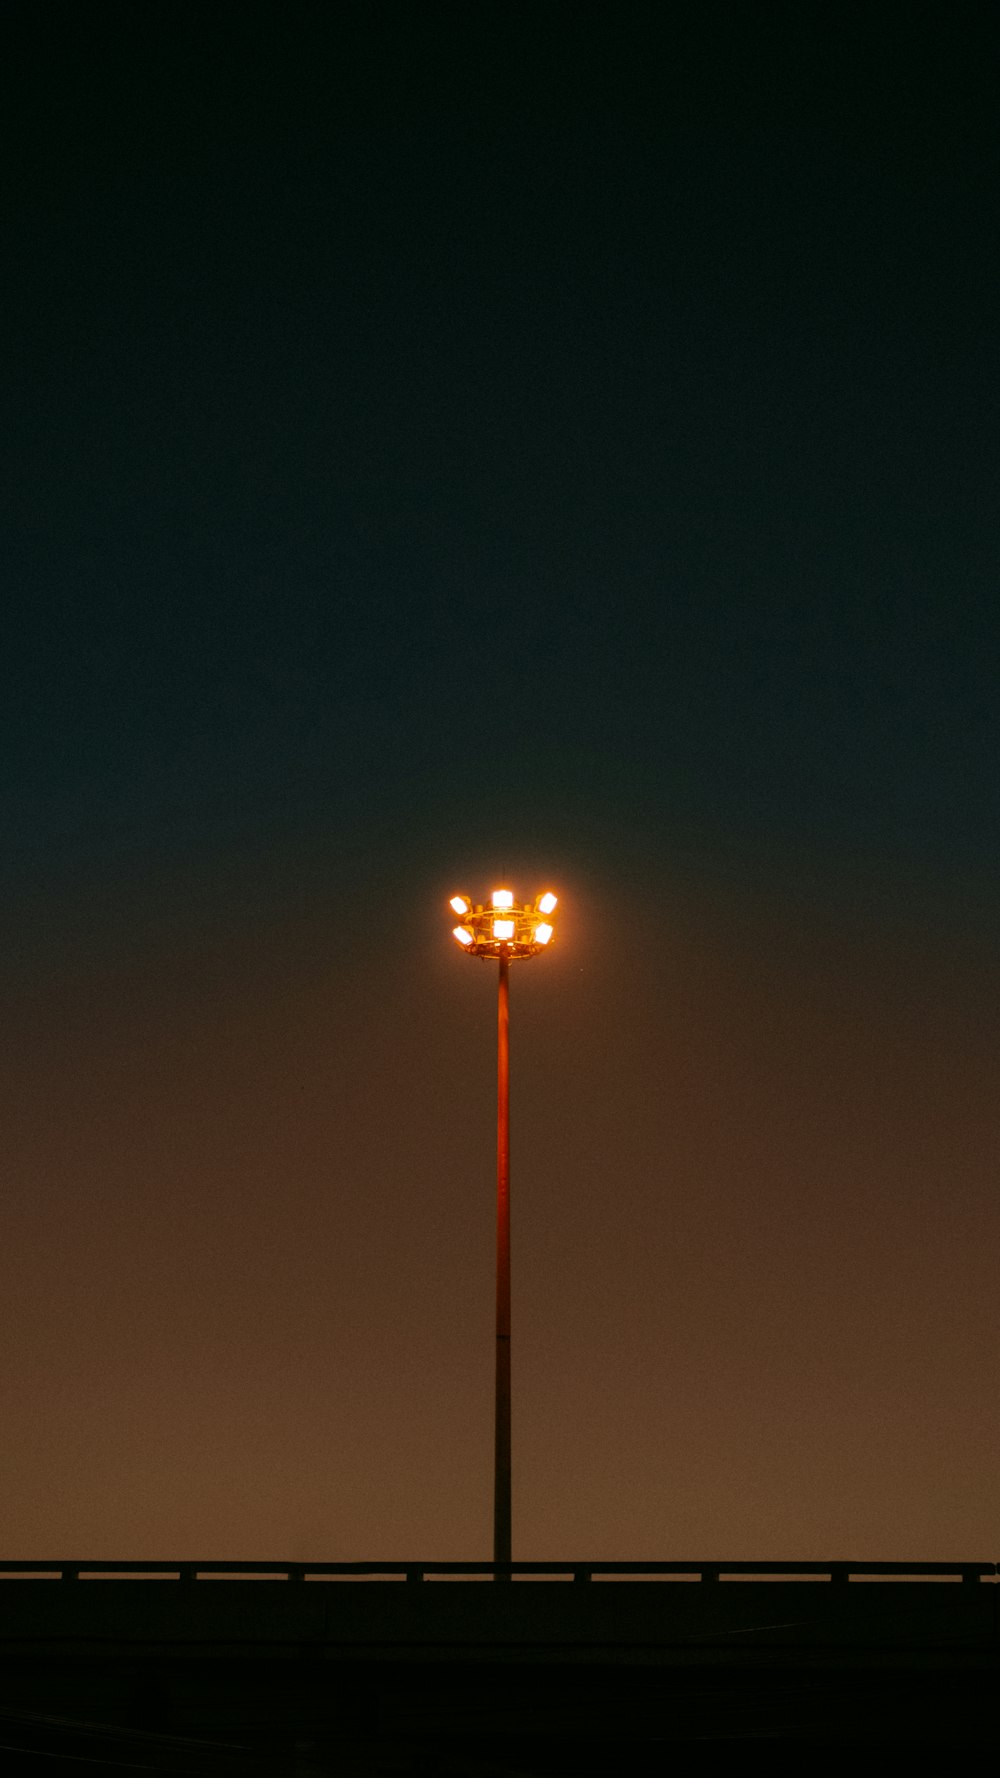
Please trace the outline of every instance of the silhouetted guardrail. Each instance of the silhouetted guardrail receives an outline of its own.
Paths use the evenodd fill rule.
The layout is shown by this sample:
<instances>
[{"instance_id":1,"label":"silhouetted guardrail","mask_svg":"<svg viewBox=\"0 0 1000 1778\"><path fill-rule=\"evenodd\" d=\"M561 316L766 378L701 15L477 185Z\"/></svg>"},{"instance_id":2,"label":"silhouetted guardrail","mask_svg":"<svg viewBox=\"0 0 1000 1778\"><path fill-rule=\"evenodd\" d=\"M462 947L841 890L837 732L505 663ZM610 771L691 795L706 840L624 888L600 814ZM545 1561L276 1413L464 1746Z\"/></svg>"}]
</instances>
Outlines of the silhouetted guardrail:
<instances>
[{"instance_id":1,"label":"silhouetted guardrail","mask_svg":"<svg viewBox=\"0 0 1000 1778\"><path fill-rule=\"evenodd\" d=\"M1000 1590L995 1562L676 1560L672 1561L392 1562L23 1559L0 1562L0 1744L38 1754L121 1764L124 1732L136 1733L134 1764L184 1773L298 1770L298 1745L313 1744L316 1771L414 1770L483 1773L661 1770L666 1742L683 1753L723 1739L729 1749L773 1740L826 1747L937 1750L942 1769L965 1769L969 1755L995 1754L1000 1651ZM173 1737L170 1755L155 1752L150 1735ZM250 1754L260 1743L268 1756L256 1765Z\"/></svg>"},{"instance_id":2,"label":"silhouetted guardrail","mask_svg":"<svg viewBox=\"0 0 1000 1778\"><path fill-rule=\"evenodd\" d=\"M629 1577L710 1583L776 1578L838 1584L874 1580L935 1580L973 1585L996 1581L1000 1565L988 1562L815 1562L807 1561L529 1562L505 1564L466 1562L243 1562L239 1561L43 1560L0 1560L0 1578L74 1581L82 1579L161 1578L187 1582L215 1579L269 1578L290 1581L380 1579L418 1583L429 1580L548 1579L581 1583Z\"/></svg>"}]
</instances>

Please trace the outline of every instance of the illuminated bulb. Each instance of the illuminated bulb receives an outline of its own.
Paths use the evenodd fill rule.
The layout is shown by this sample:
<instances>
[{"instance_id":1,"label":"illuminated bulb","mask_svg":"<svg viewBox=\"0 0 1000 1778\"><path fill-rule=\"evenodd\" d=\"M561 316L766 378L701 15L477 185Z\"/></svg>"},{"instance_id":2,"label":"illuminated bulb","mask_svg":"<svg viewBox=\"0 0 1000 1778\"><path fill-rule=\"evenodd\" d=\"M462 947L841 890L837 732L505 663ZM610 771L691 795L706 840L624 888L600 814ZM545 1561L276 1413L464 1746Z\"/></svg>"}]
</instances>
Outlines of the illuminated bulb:
<instances>
[{"instance_id":1,"label":"illuminated bulb","mask_svg":"<svg viewBox=\"0 0 1000 1778\"><path fill-rule=\"evenodd\" d=\"M453 935L458 942L464 947L471 946L474 942L474 935L467 927L460 925L453 928Z\"/></svg>"},{"instance_id":2,"label":"illuminated bulb","mask_svg":"<svg viewBox=\"0 0 1000 1778\"><path fill-rule=\"evenodd\" d=\"M496 889L492 895L492 904L495 909L510 909L513 904L513 893L505 889Z\"/></svg>"},{"instance_id":3,"label":"illuminated bulb","mask_svg":"<svg viewBox=\"0 0 1000 1778\"><path fill-rule=\"evenodd\" d=\"M543 922L535 926L534 937L536 943L543 945L547 944L550 940L553 934L553 928L551 924Z\"/></svg>"},{"instance_id":4,"label":"illuminated bulb","mask_svg":"<svg viewBox=\"0 0 1000 1778\"><path fill-rule=\"evenodd\" d=\"M457 895L451 898L449 904L455 913L459 915L466 915L470 910L470 902L465 896Z\"/></svg>"},{"instance_id":5,"label":"illuminated bulb","mask_svg":"<svg viewBox=\"0 0 1000 1778\"><path fill-rule=\"evenodd\" d=\"M537 905L541 913L548 915L554 910L557 904L557 896L551 892L547 892L540 897Z\"/></svg>"},{"instance_id":6,"label":"illuminated bulb","mask_svg":"<svg viewBox=\"0 0 1000 1778\"><path fill-rule=\"evenodd\" d=\"M506 919L494 919L492 928L494 939L502 941L508 941L513 939L515 931L515 921Z\"/></svg>"}]
</instances>

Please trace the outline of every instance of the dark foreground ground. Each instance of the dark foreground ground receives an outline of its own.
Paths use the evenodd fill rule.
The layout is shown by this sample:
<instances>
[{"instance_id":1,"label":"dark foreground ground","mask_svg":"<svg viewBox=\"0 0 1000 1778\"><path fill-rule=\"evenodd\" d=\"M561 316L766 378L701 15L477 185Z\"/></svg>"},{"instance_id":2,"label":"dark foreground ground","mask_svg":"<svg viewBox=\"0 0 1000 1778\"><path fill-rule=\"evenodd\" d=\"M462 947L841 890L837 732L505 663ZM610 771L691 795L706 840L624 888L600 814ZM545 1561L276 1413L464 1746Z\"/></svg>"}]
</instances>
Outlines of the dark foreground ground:
<instances>
[{"instance_id":1,"label":"dark foreground ground","mask_svg":"<svg viewBox=\"0 0 1000 1778\"><path fill-rule=\"evenodd\" d=\"M1000 1659L999 1591L993 1565L896 1573L838 1565L798 1578L764 1567L691 1564L685 1576L652 1568L522 1571L507 1584L449 1569L263 1568L178 1565L159 1574L60 1564L17 1574L0 1564L0 1771L136 1771L202 1774L420 1774L432 1778L569 1778L578 1773L658 1774L679 1769L738 1770L751 1758L790 1770L818 1753L915 1759L995 1753Z\"/></svg>"}]
</instances>

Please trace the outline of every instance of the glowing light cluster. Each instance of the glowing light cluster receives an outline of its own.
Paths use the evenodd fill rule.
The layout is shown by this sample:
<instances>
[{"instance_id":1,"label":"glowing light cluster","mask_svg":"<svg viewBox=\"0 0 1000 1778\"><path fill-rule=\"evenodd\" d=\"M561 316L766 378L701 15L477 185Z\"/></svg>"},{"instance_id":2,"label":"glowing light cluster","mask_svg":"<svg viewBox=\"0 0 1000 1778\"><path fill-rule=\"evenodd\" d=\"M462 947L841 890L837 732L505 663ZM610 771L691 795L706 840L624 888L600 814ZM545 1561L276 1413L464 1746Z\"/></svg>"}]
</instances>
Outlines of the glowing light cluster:
<instances>
[{"instance_id":1,"label":"glowing light cluster","mask_svg":"<svg viewBox=\"0 0 1000 1778\"><path fill-rule=\"evenodd\" d=\"M488 903L477 903L468 895L459 892L450 898L449 907L462 921L452 929L455 940L470 955L499 957L504 955L510 960L532 956L552 942L555 930L551 919L559 900L552 891L545 891L532 903L519 903L511 889L500 887L492 890Z\"/></svg>"}]
</instances>

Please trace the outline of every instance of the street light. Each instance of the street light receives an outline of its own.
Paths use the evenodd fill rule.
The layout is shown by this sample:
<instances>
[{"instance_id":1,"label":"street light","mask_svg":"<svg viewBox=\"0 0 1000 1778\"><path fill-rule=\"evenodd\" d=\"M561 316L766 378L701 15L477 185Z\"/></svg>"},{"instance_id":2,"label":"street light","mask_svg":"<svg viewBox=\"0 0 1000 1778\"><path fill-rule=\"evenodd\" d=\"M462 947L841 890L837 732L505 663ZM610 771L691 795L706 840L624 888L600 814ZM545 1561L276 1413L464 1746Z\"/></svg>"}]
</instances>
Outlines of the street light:
<instances>
[{"instance_id":1,"label":"street light","mask_svg":"<svg viewBox=\"0 0 1000 1778\"><path fill-rule=\"evenodd\" d=\"M497 1221L496 1338L494 1513L494 1565L511 1563L511 1442L509 1120L509 966L512 961L535 956L551 942L555 933L551 921L558 899L550 890L539 896L533 904L518 904L511 889L493 889L489 904L476 903L466 894L455 894L448 903L461 922L453 928L453 937L467 955L498 960Z\"/></svg>"}]
</instances>

